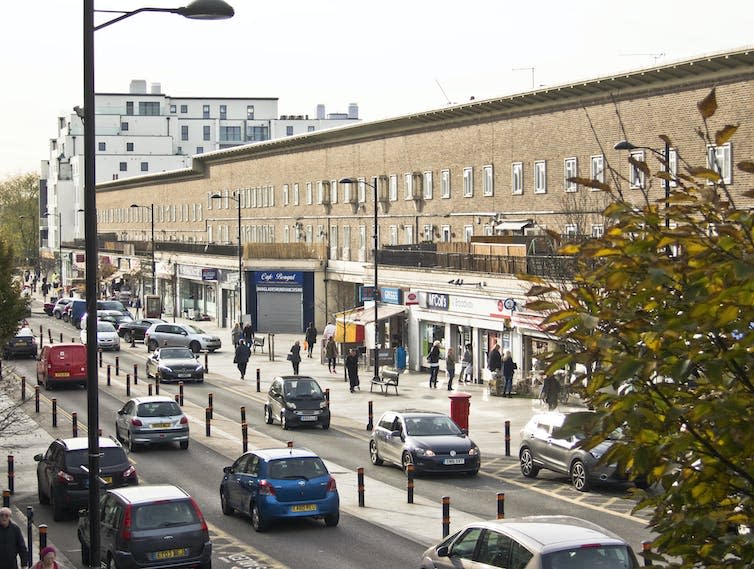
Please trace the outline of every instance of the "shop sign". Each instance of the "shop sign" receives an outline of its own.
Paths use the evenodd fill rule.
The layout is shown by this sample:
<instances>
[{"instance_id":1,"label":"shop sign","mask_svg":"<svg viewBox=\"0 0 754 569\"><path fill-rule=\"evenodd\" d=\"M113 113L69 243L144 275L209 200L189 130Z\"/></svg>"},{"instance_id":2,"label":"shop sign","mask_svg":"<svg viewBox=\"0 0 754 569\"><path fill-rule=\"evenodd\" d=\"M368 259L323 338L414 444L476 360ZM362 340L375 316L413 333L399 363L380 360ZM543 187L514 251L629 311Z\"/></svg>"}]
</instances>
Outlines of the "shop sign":
<instances>
[{"instance_id":1,"label":"shop sign","mask_svg":"<svg viewBox=\"0 0 754 569\"><path fill-rule=\"evenodd\" d=\"M218 280L218 270L215 268L202 268L201 273L201 281L214 281Z\"/></svg>"},{"instance_id":2,"label":"shop sign","mask_svg":"<svg viewBox=\"0 0 754 569\"><path fill-rule=\"evenodd\" d=\"M255 274L255 281L257 284L268 285L276 285L289 286L294 284L303 285L303 272L297 271L257 271Z\"/></svg>"},{"instance_id":3,"label":"shop sign","mask_svg":"<svg viewBox=\"0 0 754 569\"><path fill-rule=\"evenodd\" d=\"M405 294L405 305L409 306L412 305L418 305L419 303L419 296L416 292L410 291Z\"/></svg>"},{"instance_id":4,"label":"shop sign","mask_svg":"<svg viewBox=\"0 0 754 569\"><path fill-rule=\"evenodd\" d=\"M402 291L400 288L390 287L382 287L380 290L380 294L382 302L388 304L395 304L399 305L402 304Z\"/></svg>"},{"instance_id":5,"label":"shop sign","mask_svg":"<svg viewBox=\"0 0 754 569\"><path fill-rule=\"evenodd\" d=\"M449 295L440 293L426 293L427 307L440 310L449 310Z\"/></svg>"},{"instance_id":6,"label":"shop sign","mask_svg":"<svg viewBox=\"0 0 754 569\"><path fill-rule=\"evenodd\" d=\"M374 300L374 286L370 285L361 285L359 288L359 299L362 303L366 302L370 302Z\"/></svg>"}]
</instances>

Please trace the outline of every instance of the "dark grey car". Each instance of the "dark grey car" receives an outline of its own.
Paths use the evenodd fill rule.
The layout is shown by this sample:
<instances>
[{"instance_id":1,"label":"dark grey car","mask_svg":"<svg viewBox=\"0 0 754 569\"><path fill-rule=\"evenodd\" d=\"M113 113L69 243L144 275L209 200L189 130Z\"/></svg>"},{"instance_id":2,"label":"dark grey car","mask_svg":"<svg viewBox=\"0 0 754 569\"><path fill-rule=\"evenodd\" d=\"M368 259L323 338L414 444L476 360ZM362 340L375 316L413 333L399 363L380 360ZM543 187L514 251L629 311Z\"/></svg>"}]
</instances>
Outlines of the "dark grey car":
<instances>
[{"instance_id":1,"label":"dark grey car","mask_svg":"<svg viewBox=\"0 0 754 569\"><path fill-rule=\"evenodd\" d=\"M100 560L105 567L131 569L156 569L185 567L211 569L212 545L209 536L207 523L196 501L182 489L172 484L133 487L107 491L100 499ZM80 515L77 531L83 565L90 566L90 528L88 515Z\"/></svg>"},{"instance_id":2,"label":"dark grey car","mask_svg":"<svg viewBox=\"0 0 754 569\"><path fill-rule=\"evenodd\" d=\"M176 347L156 348L146 360L146 370L148 378L154 377L164 382L173 381L187 381L204 382L204 366L199 360L196 354L190 348Z\"/></svg>"},{"instance_id":3,"label":"dark grey car","mask_svg":"<svg viewBox=\"0 0 754 569\"><path fill-rule=\"evenodd\" d=\"M319 425L324 429L328 429L330 425L330 412L328 403L322 390L317 381L313 378L305 376L284 376L275 378L268 392L267 401L264 406L264 413L266 424L271 424L277 419L284 430L292 426L310 425L315 426Z\"/></svg>"}]
</instances>

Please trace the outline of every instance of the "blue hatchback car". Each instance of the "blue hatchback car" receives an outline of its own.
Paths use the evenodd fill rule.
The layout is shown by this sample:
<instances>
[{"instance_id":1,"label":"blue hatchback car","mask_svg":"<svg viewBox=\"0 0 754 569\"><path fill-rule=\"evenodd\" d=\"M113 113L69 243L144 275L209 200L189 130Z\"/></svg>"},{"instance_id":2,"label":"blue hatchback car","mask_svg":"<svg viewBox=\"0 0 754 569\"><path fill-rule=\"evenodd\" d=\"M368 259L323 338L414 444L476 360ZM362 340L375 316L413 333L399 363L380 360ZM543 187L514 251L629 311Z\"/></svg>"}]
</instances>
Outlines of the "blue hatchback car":
<instances>
[{"instance_id":1,"label":"blue hatchback car","mask_svg":"<svg viewBox=\"0 0 754 569\"><path fill-rule=\"evenodd\" d=\"M221 507L224 514L230 515L237 511L250 516L252 525L256 531L261 532L268 528L273 520L281 518L308 517L322 518L328 527L336 526L339 521L339 496L335 481L320 458L308 449L276 448L250 451L242 455L230 466L223 467L224 476L220 486Z\"/></svg>"}]
</instances>

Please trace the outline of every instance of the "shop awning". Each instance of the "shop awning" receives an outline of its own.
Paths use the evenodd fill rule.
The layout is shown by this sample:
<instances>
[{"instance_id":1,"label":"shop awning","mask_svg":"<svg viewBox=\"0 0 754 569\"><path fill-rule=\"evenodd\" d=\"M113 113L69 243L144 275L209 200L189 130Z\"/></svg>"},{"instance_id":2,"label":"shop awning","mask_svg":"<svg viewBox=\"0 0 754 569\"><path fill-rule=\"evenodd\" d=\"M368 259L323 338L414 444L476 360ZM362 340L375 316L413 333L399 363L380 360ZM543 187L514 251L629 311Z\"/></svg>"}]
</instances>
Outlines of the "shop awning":
<instances>
[{"instance_id":1,"label":"shop awning","mask_svg":"<svg viewBox=\"0 0 754 569\"><path fill-rule=\"evenodd\" d=\"M506 230L519 231L524 228L533 224L532 220L508 220L502 222L495 226L495 230L501 231Z\"/></svg>"},{"instance_id":2,"label":"shop awning","mask_svg":"<svg viewBox=\"0 0 754 569\"><path fill-rule=\"evenodd\" d=\"M368 307L359 307L335 314L337 320L347 323L363 325L374 323L374 306ZM407 311L408 307L400 305L386 305L378 305L377 316L378 321L384 320Z\"/></svg>"}]
</instances>

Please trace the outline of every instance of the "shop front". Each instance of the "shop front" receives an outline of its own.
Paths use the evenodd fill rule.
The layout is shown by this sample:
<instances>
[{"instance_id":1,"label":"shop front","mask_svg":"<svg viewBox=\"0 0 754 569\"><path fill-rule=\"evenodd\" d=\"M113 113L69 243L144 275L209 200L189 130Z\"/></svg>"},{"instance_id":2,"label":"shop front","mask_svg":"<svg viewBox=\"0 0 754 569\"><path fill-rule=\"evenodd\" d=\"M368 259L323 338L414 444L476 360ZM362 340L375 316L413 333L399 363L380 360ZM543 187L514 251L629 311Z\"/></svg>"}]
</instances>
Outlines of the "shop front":
<instances>
[{"instance_id":1,"label":"shop front","mask_svg":"<svg viewBox=\"0 0 754 569\"><path fill-rule=\"evenodd\" d=\"M255 331L290 333L302 333L308 323L314 320L314 285L313 273L285 270L253 271L249 296L249 310L252 315L252 326Z\"/></svg>"},{"instance_id":2,"label":"shop front","mask_svg":"<svg viewBox=\"0 0 754 569\"><path fill-rule=\"evenodd\" d=\"M221 277L221 271L216 268L210 268L186 265L177 265L178 287L178 315L193 320L203 321L217 318L217 299L218 281Z\"/></svg>"}]
</instances>

